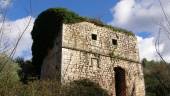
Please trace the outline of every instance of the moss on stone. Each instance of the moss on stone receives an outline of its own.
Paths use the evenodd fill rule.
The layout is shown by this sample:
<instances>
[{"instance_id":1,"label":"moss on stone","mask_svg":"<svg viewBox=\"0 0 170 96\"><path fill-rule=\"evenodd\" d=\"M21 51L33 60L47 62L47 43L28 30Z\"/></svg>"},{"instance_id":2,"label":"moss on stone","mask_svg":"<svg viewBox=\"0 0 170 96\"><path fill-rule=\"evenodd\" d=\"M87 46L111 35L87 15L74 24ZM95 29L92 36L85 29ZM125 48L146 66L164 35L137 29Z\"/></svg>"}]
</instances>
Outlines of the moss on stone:
<instances>
[{"instance_id":1,"label":"moss on stone","mask_svg":"<svg viewBox=\"0 0 170 96\"><path fill-rule=\"evenodd\" d=\"M84 21L90 22L98 26L105 27L109 29L113 30L113 32L118 32L125 33L127 35L132 36L136 36L132 33L134 32L128 31L128 30L117 27L114 27L110 25L105 24L101 21L96 19L88 18L87 17Z\"/></svg>"},{"instance_id":2,"label":"moss on stone","mask_svg":"<svg viewBox=\"0 0 170 96\"><path fill-rule=\"evenodd\" d=\"M62 19L62 22L67 24L76 23L77 23L85 21L90 22L98 26L105 27L111 29L111 30L125 33L125 34L134 36L133 32L129 31L125 29L120 28L111 26L111 25L104 24L102 21L92 18L84 17L80 16L77 14L65 8L51 8L45 11L46 12L50 13L54 13L56 14L56 18L59 17L61 17L57 19Z\"/></svg>"}]
</instances>

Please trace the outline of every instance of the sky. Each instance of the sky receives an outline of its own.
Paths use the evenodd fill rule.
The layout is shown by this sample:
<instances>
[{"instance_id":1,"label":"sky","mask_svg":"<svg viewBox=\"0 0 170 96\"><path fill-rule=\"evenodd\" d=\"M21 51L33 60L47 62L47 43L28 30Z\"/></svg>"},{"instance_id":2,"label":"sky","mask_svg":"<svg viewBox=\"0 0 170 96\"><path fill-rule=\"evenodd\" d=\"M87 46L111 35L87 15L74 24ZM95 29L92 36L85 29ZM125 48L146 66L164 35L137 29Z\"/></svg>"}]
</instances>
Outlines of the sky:
<instances>
[{"instance_id":1,"label":"sky","mask_svg":"<svg viewBox=\"0 0 170 96\"><path fill-rule=\"evenodd\" d=\"M66 8L79 14L79 15L99 19L105 23L114 26L123 28L132 31L136 36L138 41L137 44L139 49L139 53L140 59L145 58L149 60L160 60L160 59L155 50L155 43L159 36L159 51L163 57L167 62L170 62L170 43L169 45L170 40L168 36L170 36L167 30L170 29L168 21L164 15L160 6L159 0L0 0L0 29L2 25L3 27L4 35L3 44L0 45L6 46L8 45L12 48L16 43L17 39L21 34L24 30L28 24L29 20L31 21L22 38L17 47L14 57L23 57L26 59L31 59L31 49L32 41L30 33L32 29L34 21L39 14L43 11L49 8L55 8L59 7ZM168 19L170 15L170 1L168 0L161 0L161 4L162 4ZM5 24L3 24L3 16L7 17L5 18Z\"/></svg>"}]
</instances>

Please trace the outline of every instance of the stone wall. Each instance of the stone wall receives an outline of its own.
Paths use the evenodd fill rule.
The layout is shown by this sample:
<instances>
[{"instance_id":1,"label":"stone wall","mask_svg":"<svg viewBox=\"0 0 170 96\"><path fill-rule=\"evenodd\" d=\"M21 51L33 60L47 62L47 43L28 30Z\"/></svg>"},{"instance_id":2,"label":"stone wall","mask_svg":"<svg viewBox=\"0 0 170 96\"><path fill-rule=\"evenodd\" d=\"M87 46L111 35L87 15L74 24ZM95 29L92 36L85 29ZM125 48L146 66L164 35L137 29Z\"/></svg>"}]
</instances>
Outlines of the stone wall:
<instances>
[{"instance_id":1,"label":"stone wall","mask_svg":"<svg viewBox=\"0 0 170 96\"><path fill-rule=\"evenodd\" d=\"M104 27L100 27L88 22L80 22L82 23L70 24L63 24L63 29L62 52L62 65L61 70L62 82L67 82L80 79L87 78L88 78L100 84L104 89L108 90L110 94L116 95L115 92L115 87L114 68L116 67L120 67L124 69L126 73L126 90L127 96L131 96L132 92L138 96L144 96L145 93L144 88L144 84L143 73L141 68L141 64L138 63L139 59L138 55L138 51L136 47L136 39L134 36L130 36L124 33L120 32L114 32L110 29ZM97 36L97 40L93 40L92 38L92 34L98 35ZM117 45L113 45L112 39L117 40Z\"/></svg>"},{"instance_id":2,"label":"stone wall","mask_svg":"<svg viewBox=\"0 0 170 96\"><path fill-rule=\"evenodd\" d=\"M105 55L112 55L128 59L139 62L138 51L136 45L137 42L136 37L129 35L126 34L122 32L115 32L112 30L105 27L103 27L97 26L92 23L86 22L80 22L82 23L70 24L63 24L63 40L62 46L65 47L73 48L86 51L100 54ZM92 40L92 34L96 34L97 36L97 40ZM117 40L117 46L112 44L112 39Z\"/></svg>"},{"instance_id":3,"label":"stone wall","mask_svg":"<svg viewBox=\"0 0 170 96\"><path fill-rule=\"evenodd\" d=\"M100 84L103 88L107 90L115 96L115 87L114 68L116 67L120 67L124 69L125 69L126 75L127 93L128 95L126 96L130 96L131 92L135 85L136 91L136 93L135 91L136 96L144 96L144 83L142 71L139 66L140 66L140 64L125 60L122 60L117 58L113 58L96 54L75 50L63 48L62 51L63 52L62 59L62 65L63 63L62 70L62 82L64 83L75 80L88 78ZM63 55L66 54L68 55ZM96 63L95 61L96 59Z\"/></svg>"},{"instance_id":4,"label":"stone wall","mask_svg":"<svg viewBox=\"0 0 170 96\"><path fill-rule=\"evenodd\" d=\"M115 89L115 73L114 68L119 67L125 70L126 86L126 96L130 96L132 93L138 96L145 96L144 85L144 80L143 76L142 67L140 63L139 64L138 50L136 47L136 39L134 36L128 35L122 32L114 32L113 30L103 27L97 26L91 23L87 22L80 22L82 23L68 24L63 24L63 28L61 34L56 38L55 47L50 50L48 54L44 60L42 68L42 73L41 77L45 79L46 78L56 78L60 77L62 83L66 83L71 81L76 80L87 78L96 82L100 84L104 89L108 90L109 94L116 96ZM97 36L96 40L92 40L92 35Z\"/></svg>"}]
</instances>

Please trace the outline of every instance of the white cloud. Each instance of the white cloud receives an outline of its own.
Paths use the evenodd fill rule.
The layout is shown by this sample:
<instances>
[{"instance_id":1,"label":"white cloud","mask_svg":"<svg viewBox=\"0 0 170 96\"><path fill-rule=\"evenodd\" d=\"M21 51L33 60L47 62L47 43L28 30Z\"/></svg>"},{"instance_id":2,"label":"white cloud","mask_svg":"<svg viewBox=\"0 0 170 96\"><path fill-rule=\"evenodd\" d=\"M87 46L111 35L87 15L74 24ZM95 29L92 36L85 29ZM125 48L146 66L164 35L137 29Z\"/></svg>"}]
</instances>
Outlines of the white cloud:
<instances>
[{"instance_id":1,"label":"white cloud","mask_svg":"<svg viewBox=\"0 0 170 96\"><path fill-rule=\"evenodd\" d=\"M4 44L2 45L4 45L8 44L9 46L7 47L12 49L10 50L12 50L16 43L19 37L24 30L28 24L30 17L31 19L31 21L28 28L27 29L24 34L20 41L18 46L17 47L14 57L16 57L21 56L26 58L24 59L30 59L31 57L31 50L32 42L31 35L30 33L33 27L33 24L34 18L30 16L26 17L23 18L19 19L18 19L14 21L6 21L4 26L3 29L3 34L4 32L3 38L3 42L7 42ZM7 53L9 54L12 52L10 51ZM1 26L1 22L0 24Z\"/></svg>"},{"instance_id":2,"label":"white cloud","mask_svg":"<svg viewBox=\"0 0 170 96\"><path fill-rule=\"evenodd\" d=\"M162 21L162 16L163 16L158 2L155 2L155 0L121 0L116 6L112 8L113 16L114 19L113 20L111 23L112 25L117 26L118 26L129 29L129 30L133 30L135 32L143 32L145 31L154 32L156 31L155 28L158 22ZM130 1L129 3L125 3L123 2L127 2ZM121 10L124 9L124 11ZM125 19L127 20L124 20ZM123 21L125 22L122 22Z\"/></svg>"},{"instance_id":3,"label":"white cloud","mask_svg":"<svg viewBox=\"0 0 170 96\"><path fill-rule=\"evenodd\" d=\"M114 10L118 10L120 11L116 11L114 15L115 15L115 19L118 19L118 22L116 23L123 24L126 22L127 22L127 21L131 16L131 14L130 14L132 10L132 6L133 7L135 3L134 0L122 0L122 1L118 3L116 7L114 7ZM120 18L122 19L119 19Z\"/></svg>"},{"instance_id":4,"label":"white cloud","mask_svg":"<svg viewBox=\"0 0 170 96\"><path fill-rule=\"evenodd\" d=\"M132 31L136 33L141 32L150 32L151 34L151 36L146 38L138 37L137 37L139 41L140 55L141 58L146 58L150 60L153 59L158 59L157 55L156 55L154 43L157 38L158 32L160 26L157 25L161 24L167 27L167 20L165 20L164 16L159 3L158 0L120 0L111 10L113 14L113 20L109 23L112 24L114 26L116 26L124 28ZM166 60L170 61L170 41L167 36L168 36L164 29L161 31L160 40L160 51L163 56ZM168 0L161 0L162 3L166 13L169 18L170 14L170 9L170 5L169 7L170 1Z\"/></svg>"},{"instance_id":5,"label":"white cloud","mask_svg":"<svg viewBox=\"0 0 170 96\"><path fill-rule=\"evenodd\" d=\"M154 37L144 38L137 36L138 44L139 49L140 57L143 57L139 59L143 60L141 59L143 58L147 58L149 60L160 60L160 59L156 52L154 40ZM164 46L165 45L161 44L159 50L161 50L162 52L162 50Z\"/></svg>"},{"instance_id":6,"label":"white cloud","mask_svg":"<svg viewBox=\"0 0 170 96\"><path fill-rule=\"evenodd\" d=\"M2 8L2 9L7 7L11 4L11 0L0 0L0 8Z\"/></svg>"},{"instance_id":7,"label":"white cloud","mask_svg":"<svg viewBox=\"0 0 170 96\"><path fill-rule=\"evenodd\" d=\"M5 16L6 18L6 13L8 12L6 12L8 7L11 5L12 1L10 0L0 0L0 22L2 22L4 18Z\"/></svg>"}]
</instances>

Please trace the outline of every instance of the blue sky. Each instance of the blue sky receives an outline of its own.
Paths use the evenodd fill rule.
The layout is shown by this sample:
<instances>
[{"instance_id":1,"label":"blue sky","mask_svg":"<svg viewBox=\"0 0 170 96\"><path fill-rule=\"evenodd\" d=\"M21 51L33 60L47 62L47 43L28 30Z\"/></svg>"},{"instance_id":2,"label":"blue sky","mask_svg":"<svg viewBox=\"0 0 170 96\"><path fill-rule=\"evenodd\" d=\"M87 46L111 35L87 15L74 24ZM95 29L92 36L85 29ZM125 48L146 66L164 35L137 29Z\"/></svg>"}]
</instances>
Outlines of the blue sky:
<instances>
[{"instance_id":1,"label":"blue sky","mask_svg":"<svg viewBox=\"0 0 170 96\"><path fill-rule=\"evenodd\" d=\"M26 31L17 49L16 53L16 57L18 56L22 56L26 58L26 59L30 59L31 57L31 46L32 42L31 38L30 33L32 29L35 18L43 11L49 8L60 7L68 8L68 9L73 11L77 13L82 16L85 16L102 20L105 23L109 24L113 26L119 27L132 31L135 33L138 41L137 44L138 45L140 58L146 58L150 60L154 59L155 60L159 60L159 58L156 53L155 50L155 45L154 45L157 38L159 28L164 27L168 28L167 25L167 20L163 19L165 18L162 13L160 5L158 1L159 0L31 0L32 13L30 17L30 9L29 4L30 0L13 0L10 2L8 2L12 0L5 0L3 3L2 1L4 0L0 0L0 8L2 8L2 5L5 6L9 4L7 14L5 33L11 33L7 36L10 42L13 41L12 42L16 40L17 35L23 31L27 23L29 18L32 18L32 21L29 27ZM165 30L161 30L160 45L160 51L163 56L166 60L170 62L170 50L169 39L167 39L169 35L166 34ZM168 0L161 0L162 3L166 13L169 18L170 16L170 5L169 7L170 1ZM2 15L4 15L0 13L0 20L2 20ZM158 26L160 24L163 26ZM1 21L0 21L1 24L3 22Z\"/></svg>"},{"instance_id":2,"label":"blue sky","mask_svg":"<svg viewBox=\"0 0 170 96\"><path fill-rule=\"evenodd\" d=\"M85 16L95 18L100 18L102 21L107 23L108 22L112 20L112 15L110 10L117 2L117 0L42 0L33 0L31 1L33 14L31 14L35 17L41 12L49 8L58 7L62 7L67 8L77 13L82 16ZM25 17L30 14L25 10L29 10L29 0L14 0L11 7L8 12L8 18L12 20L14 20Z\"/></svg>"}]
</instances>

